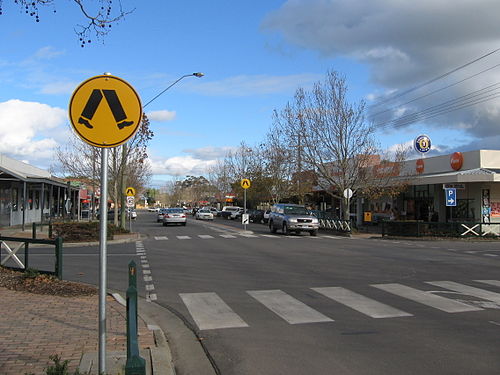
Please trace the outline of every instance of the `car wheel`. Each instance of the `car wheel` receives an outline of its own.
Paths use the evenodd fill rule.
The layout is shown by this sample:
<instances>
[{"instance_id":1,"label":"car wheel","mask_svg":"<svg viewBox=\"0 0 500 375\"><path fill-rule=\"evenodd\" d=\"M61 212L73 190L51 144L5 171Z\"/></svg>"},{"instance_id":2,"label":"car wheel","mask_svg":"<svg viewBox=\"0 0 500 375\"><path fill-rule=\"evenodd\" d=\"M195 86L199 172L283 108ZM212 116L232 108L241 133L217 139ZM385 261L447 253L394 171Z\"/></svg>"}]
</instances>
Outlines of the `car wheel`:
<instances>
[{"instance_id":1,"label":"car wheel","mask_svg":"<svg viewBox=\"0 0 500 375\"><path fill-rule=\"evenodd\" d=\"M275 234L277 230L278 229L274 228L272 220L271 222L270 220L269 225L270 232L274 234L274 232Z\"/></svg>"},{"instance_id":2,"label":"car wheel","mask_svg":"<svg viewBox=\"0 0 500 375\"><path fill-rule=\"evenodd\" d=\"M163 226L167 226L167 223L165 222L163 222Z\"/></svg>"},{"instance_id":3,"label":"car wheel","mask_svg":"<svg viewBox=\"0 0 500 375\"><path fill-rule=\"evenodd\" d=\"M310 232L310 236L317 236L318 232L317 230L314 230Z\"/></svg>"},{"instance_id":4,"label":"car wheel","mask_svg":"<svg viewBox=\"0 0 500 375\"><path fill-rule=\"evenodd\" d=\"M289 233L288 228L286 223L283 223L282 232L284 235L288 235Z\"/></svg>"}]
</instances>

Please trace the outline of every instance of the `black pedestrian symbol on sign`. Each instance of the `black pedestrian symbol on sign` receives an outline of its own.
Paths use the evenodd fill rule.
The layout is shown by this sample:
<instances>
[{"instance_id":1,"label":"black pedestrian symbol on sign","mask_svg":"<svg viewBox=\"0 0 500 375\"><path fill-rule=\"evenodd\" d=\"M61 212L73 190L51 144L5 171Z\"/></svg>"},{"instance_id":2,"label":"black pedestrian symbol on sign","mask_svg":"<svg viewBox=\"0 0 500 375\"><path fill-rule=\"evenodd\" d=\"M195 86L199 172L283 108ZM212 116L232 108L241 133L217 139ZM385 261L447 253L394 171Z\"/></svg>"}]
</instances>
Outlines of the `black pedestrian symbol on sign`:
<instances>
[{"instance_id":1,"label":"black pedestrian symbol on sign","mask_svg":"<svg viewBox=\"0 0 500 375\"><path fill-rule=\"evenodd\" d=\"M136 194L133 193L135 193L134 190L133 190L129 188L126 193L128 196L132 196Z\"/></svg>"},{"instance_id":2,"label":"black pedestrian symbol on sign","mask_svg":"<svg viewBox=\"0 0 500 375\"><path fill-rule=\"evenodd\" d=\"M249 184L248 180L243 180L243 184L242 182L243 186L249 186Z\"/></svg>"},{"instance_id":3,"label":"black pedestrian symbol on sign","mask_svg":"<svg viewBox=\"0 0 500 375\"><path fill-rule=\"evenodd\" d=\"M113 115L119 129L123 129L125 127L133 125L135 121L126 121L127 116L122 106L115 90L108 90L104 89L102 90L94 89L91 94L78 120L78 123L83 125L92 130L93 126L90 122L95 114L104 96Z\"/></svg>"}]
</instances>

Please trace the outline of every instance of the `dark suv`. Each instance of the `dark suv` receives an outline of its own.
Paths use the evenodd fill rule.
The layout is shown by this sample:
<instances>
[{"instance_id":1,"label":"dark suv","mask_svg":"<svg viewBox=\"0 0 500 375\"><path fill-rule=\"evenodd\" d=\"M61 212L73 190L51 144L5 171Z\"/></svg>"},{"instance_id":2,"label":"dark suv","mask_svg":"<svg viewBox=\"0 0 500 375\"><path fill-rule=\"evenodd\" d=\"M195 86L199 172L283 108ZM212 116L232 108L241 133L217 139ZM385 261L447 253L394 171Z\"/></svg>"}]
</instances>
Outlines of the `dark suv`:
<instances>
[{"instance_id":1,"label":"dark suv","mask_svg":"<svg viewBox=\"0 0 500 375\"><path fill-rule=\"evenodd\" d=\"M319 221L310 211L305 208L305 206L293 204L280 204L282 203L273 205L269 218L269 226L271 233L275 233L279 228L283 234L288 234L292 231L298 234L302 231L305 231L309 232L311 236L316 236L319 228Z\"/></svg>"}]
</instances>

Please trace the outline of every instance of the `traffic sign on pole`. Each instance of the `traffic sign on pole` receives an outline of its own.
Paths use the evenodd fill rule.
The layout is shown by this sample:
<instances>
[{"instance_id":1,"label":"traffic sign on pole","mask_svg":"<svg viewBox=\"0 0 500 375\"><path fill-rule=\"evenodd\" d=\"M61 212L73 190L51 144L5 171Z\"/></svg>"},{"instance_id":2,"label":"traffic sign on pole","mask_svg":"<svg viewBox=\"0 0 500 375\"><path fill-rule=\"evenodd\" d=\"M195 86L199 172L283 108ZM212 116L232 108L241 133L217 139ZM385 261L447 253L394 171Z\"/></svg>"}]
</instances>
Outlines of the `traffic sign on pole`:
<instances>
[{"instance_id":1,"label":"traffic sign on pole","mask_svg":"<svg viewBox=\"0 0 500 375\"><path fill-rule=\"evenodd\" d=\"M242 179L241 182L241 186L243 189L247 189L250 188L251 184L250 180L248 179Z\"/></svg>"},{"instance_id":2,"label":"traffic sign on pole","mask_svg":"<svg viewBox=\"0 0 500 375\"><path fill-rule=\"evenodd\" d=\"M454 206L458 205L455 203L457 202L456 197L456 189L454 188L446 188L445 190L445 194L446 206Z\"/></svg>"},{"instance_id":3,"label":"traffic sign on pole","mask_svg":"<svg viewBox=\"0 0 500 375\"><path fill-rule=\"evenodd\" d=\"M127 196L126 201L128 209L129 208L133 208L135 203L135 197L133 196Z\"/></svg>"},{"instance_id":4,"label":"traffic sign on pole","mask_svg":"<svg viewBox=\"0 0 500 375\"><path fill-rule=\"evenodd\" d=\"M136 195L136 192L134 188L132 187L127 187L126 191L126 195L129 197L132 196L132 197Z\"/></svg>"},{"instance_id":5,"label":"traffic sign on pole","mask_svg":"<svg viewBox=\"0 0 500 375\"><path fill-rule=\"evenodd\" d=\"M140 99L133 87L121 78L109 75L101 75L89 79L80 84L74 92L71 98L69 108L69 116L74 130L83 141L91 145L102 148L115 147L124 143L136 133L142 121L142 107Z\"/></svg>"}]
</instances>

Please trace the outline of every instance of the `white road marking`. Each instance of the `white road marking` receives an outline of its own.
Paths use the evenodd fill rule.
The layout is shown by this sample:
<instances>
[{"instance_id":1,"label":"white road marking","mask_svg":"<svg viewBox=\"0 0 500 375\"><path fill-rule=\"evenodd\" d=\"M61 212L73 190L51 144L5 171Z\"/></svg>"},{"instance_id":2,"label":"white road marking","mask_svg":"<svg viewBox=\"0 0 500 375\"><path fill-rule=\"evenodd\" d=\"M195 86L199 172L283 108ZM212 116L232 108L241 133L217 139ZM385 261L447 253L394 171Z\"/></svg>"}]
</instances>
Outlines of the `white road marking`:
<instances>
[{"instance_id":1,"label":"white road marking","mask_svg":"<svg viewBox=\"0 0 500 375\"><path fill-rule=\"evenodd\" d=\"M403 311L384 304L374 300L341 287L325 287L323 288L310 288L313 290L327 297L373 318L388 318L409 316L413 316L413 315Z\"/></svg>"},{"instance_id":2,"label":"white road marking","mask_svg":"<svg viewBox=\"0 0 500 375\"><path fill-rule=\"evenodd\" d=\"M490 285L500 287L500 281L498 280L474 280L474 281L487 284Z\"/></svg>"},{"instance_id":3,"label":"white road marking","mask_svg":"<svg viewBox=\"0 0 500 375\"><path fill-rule=\"evenodd\" d=\"M395 283L389 284L375 284L371 286L399 296L449 313L454 313L472 311L478 311L483 309L472 306L450 299L433 294L430 292L418 290L407 286Z\"/></svg>"},{"instance_id":4,"label":"white road marking","mask_svg":"<svg viewBox=\"0 0 500 375\"><path fill-rule=\"evenodd\" d=\"M258 236L252 234L238 233L239 236L249 238L258 238Z\"/></svg>"},{"instance_id":5,"label":"white road marking","mask_svg":"<svg viewBox=\"0 0 500 375\"><path fill-rule=\"evenodd\" d=\"M149 297L150 300L153 301L157 300L157 295L155 294L150 294Z\"/></svg>"},{"instance_id":6,"label":"white road marking","mask_svg":"<svg viewBox=\"0 0 500 375\"><path fill-rule=\"evenodd\" d=\"M434 282L426 282L429 284L433 285L458 292L465 295L476 297L491 301L496 303L500 303L500 294L482 289L450 281L436 281Z\"/></svg>"},{"instance_id":7,"label":"white road marking","mask_svg":"<svg viewBox=\"0 0 500 375\"><path fill-rule=\"evenodd\" d=\"M155 288L153 284L146 284L145 287L146 291L150 291L155 290Z\"/></svg>"},{"instance_id":8,"label":"white road marking","mask_svg":"<svg viewBox=\"0 0 500 375\"><path fill-rule=\"evenodd\" d=\"M331 322L333 320L324 315L301 302L291 296L280 290L263 290L261 291L247 291L247 293L286 321L291 324L297 324L321 322Z\"/></svg>"},{"instance_id":9,"label":"white road marking","mask_svg":"<svg viewBox=\"0 0 500 375\"><path fill-rule=\"evenodd\" d=\"M216 293L210 292L208 293L183 293L179 294L198 327L201 330L225 328L248 327L248 326Z\"/></svg>"},{"instance_id":10,"label":"white road marking","mask_svg":"<svg viewBox=\"0 0 500 375\"><path fill-rule=\"evenodd\" d=\"M199 238L204 239L213 239L214 237L210 235L198 235Z\"/></svg>"},{"instance_id":11,"label":"white road marking","mask_svg":"<svg viewBox=\"0 0 500 375\"><path fill-rule=\"evenodd\" d=\"M144 276L143 279L145 282L149 282L152 281L152 277L150 276Z\"/></svg>"},{"instance_id":12,"label":"white road marking","mask_svg":"<svg viewBox=\"0 0 500 375\"><path fill-rule=\"evenodd\" d=\"M281 238L283 237L275 235L269 234L262 234L259 236L263 237L272 238Z\"/></svg>"},{"instance_id":13,"label":"white road marking","mask_svg":"<svg viewBox=\"0 0 500 375\"><path fill-rule=\"evenodd\" d=\"M328 235L319 236L322 238L335 239L347 239L348 237L332 236Z\"/></svg>"},{"instance_id":14,"label":"white road marking","mask_svg":"<svg viewBox=\"0 0 500 375\"><path fill-rule=\"evenodd\" d=\"M144 275L150 275L151 274L151 270L148 270L146 269L142 271Z\"/></svg>"},{"instance_id":15,"label":"white road marking","mask_svg":"<svg viewBox=\"0 0 500 375\"><path fill-rule=\"evenodd\" d=\"M166 236L155 236L155 238L154 236L155 240L168 240L168 237Z\"/></svg>"},{"instance_id":16,"label":"white road marking","mask_svg":"<svg viewBox=\"0 0 500 375\"><path fill-rule=\"evenodd\" d=\"M237 238L236 236L228 234L221 234L220 236L224 238Z\"/></svg>"},{"instance_id":17,"label":"white road marking","mask_svg":"<svg viewBox=\"0 0 500 375\"><path fill-rule=\"evenodd\" d=\"M143 263L142 266L144 268L150 268L150 265L147 263Z\"/></svg>"},{"instance_id":18,"label":"white road marking","mask_svg":"<svg viewBox=\"0 0 500 375\"><path fill-rule=\"evenodd\" d=\"M192 238L189 236L177 236L176 235L177 239L182 240L187 240Z\"/></svg>"}]
</instances>

